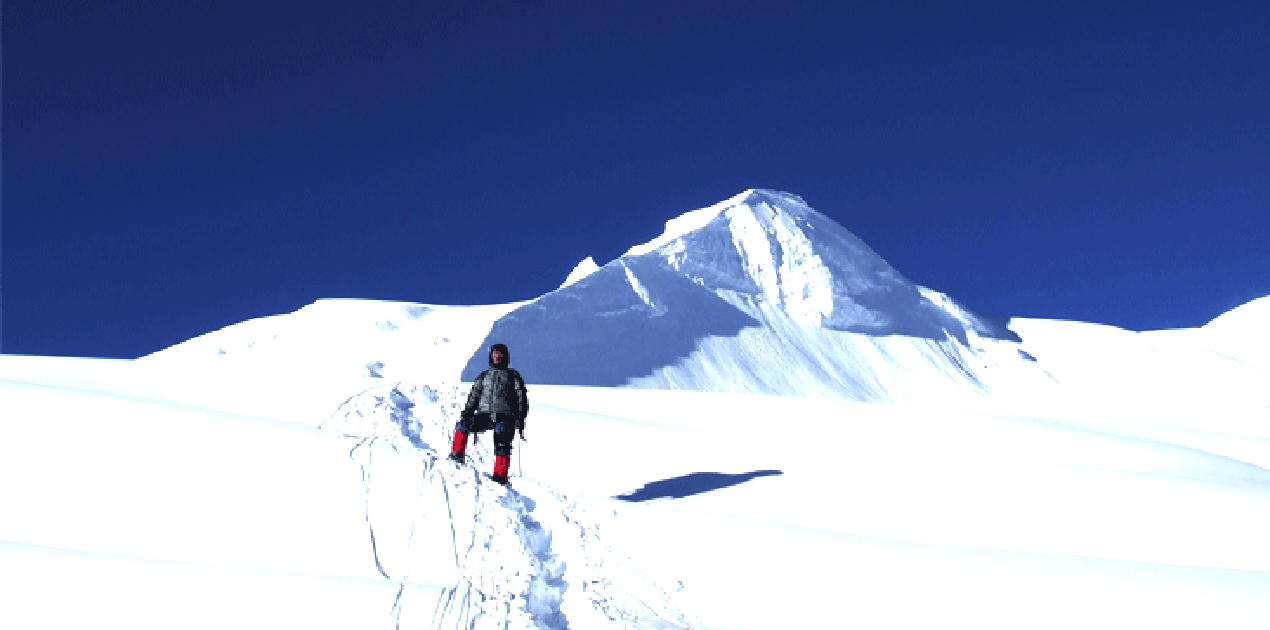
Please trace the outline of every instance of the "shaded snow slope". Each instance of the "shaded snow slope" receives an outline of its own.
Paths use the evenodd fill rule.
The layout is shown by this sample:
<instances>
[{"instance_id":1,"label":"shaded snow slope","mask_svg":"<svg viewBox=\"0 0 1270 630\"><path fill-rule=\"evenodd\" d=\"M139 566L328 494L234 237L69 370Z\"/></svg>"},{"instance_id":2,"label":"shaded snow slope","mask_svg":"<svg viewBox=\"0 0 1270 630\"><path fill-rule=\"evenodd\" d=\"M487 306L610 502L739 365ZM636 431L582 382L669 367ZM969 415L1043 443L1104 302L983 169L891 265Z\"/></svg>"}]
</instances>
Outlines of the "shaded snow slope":
<instances>
[{"instance_id":1,"label":"shaded snow slope","mask_svg":"<svg viewBox=\"0 0 1270 630\"><path fill-rule=\"evenodd\" d=\"M561 384L620 385L635 376L643 375L692 353L699 339L718 336L731 336L758 324L754 318L724 301L711 291L649 259L612 262L580 281L518 308L495 322L482 347L498 341L510 345L513 364L532 382ZM467 382L488 365L484 351L472 355L461 375Z\"/></svg>"},{"instance_id":2,"label":"shaded snow slope","mask_svg":"<svg viewBox=\"0 0 1270 630\"><path fill-rule=\"evenodd\" d=\"M919 404L962 404L984 402L989 395L1002 402L1025 397L1024 392L1042 391L1054 385L1049 377L1019 353L1016 344L969 334L966 342L898 336L881 336L831 330L800 325L781 313L764 310L763 325L746 328L731 336L713 336L699 340L692 351L675 364L654 370L649 376L628 379L625 385L643 388L728 392Z\"/></svg>"}]
</instances>

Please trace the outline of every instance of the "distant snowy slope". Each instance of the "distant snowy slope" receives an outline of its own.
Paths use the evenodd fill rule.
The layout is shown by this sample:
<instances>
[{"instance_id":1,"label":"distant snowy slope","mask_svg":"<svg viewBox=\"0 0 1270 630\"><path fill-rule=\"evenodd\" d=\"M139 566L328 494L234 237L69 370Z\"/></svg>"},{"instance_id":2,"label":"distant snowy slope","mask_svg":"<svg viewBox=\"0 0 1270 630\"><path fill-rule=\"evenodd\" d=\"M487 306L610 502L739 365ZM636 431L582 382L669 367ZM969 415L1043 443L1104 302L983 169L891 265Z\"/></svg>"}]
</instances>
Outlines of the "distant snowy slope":
<instances>
[{"instance_id":1,"label":"distant snowy slope","mask_svg":"<svg viewBox=\"0 0 1270 630\"><path fill-rule=\"evenodd\" d=\"M452 380L444 371L473 353L494 320L521 304L437 307L431 305L367 300L325 299L292 313L252 320L221 329L144 357L142 361L231 366L235 369L284 365L317 372L340 372L360 377L372 373L385 378L406 374Z\"/></svg>"},{"instance_id":2,"label":"distant snowy slope","mask_svg":"<svg viewBox=\"0 0 1270 630\"><path fill-rule=\"evenodd\" d=\"M389 380L413 379L431 382L457 382L460 368L476 351L494 321L520 303L482 306L444 306L368 300L322 299L293 313L251 320L209 333L136 360L137 368L149 371L165 390L178 392L184 400L197 400L203 405L234 412L266 413L271 417L316 425L349 395Z\"/></svg>"},{"instance_id":3,"label":"distant snowy slope","mask_svg":"<svg viewBox=\"0 0 1270 630\"><path fill-rule=\"evenodd\" d=\"M1245 304L1220 316L1201 328L1199 338L1201 343L1214 350L1230 357L1270 371L1270 295Z\"/></svg>"},{"instance_id":4,"label":"distant snowy slope","mask_svg":"<svg viewBox=\"0 0 1270 630\"><path fill-rule=\"evenodd\" d=\"M1071 413L1099 408L1105 411L1145 407L1206 414L1218 410L1231 413L1262 412L1270 407L1270 329L1269 299L1263 298L1231 311L1202 328L1136 332L1099 324L1018 318L1011 321L1011 327L1023 337L1022 349L1032 355L1060 387L1035 392L1039 406L1054 412Z\"/></svg>"}]
</instances>

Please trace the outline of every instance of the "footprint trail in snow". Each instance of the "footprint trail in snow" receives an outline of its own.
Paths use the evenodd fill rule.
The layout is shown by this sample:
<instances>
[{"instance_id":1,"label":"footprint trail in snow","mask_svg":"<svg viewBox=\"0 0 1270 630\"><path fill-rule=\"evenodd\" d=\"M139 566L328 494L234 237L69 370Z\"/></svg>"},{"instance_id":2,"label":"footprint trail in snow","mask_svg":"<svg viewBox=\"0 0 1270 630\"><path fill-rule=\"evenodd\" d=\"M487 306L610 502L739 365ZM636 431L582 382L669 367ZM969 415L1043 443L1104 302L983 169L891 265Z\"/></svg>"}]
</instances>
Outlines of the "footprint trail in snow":
<instances>
[{"instance_id":1,"label":"footprint trail in snow","mask_svg":"<svg viewBox=\"0 0 1270 630\"><path fill-rule=\"evenodd\" d=\"M372 557L381 575L400 584L397 596L384 624L387 628L424 627L441 629L610 627L617 628L695 628L695 620L675 602L682 585L642 571L600 539L601 521L612 514L524 477L512 478L516 488L502 486L485 477L494 460L485 443L479 440L469 448L468 463L460 466L444 458L463 394L460 388L400 382L367 390L346 400L322 427L349 440L349 456L359 466L366 491L366 519ZM435 599L436 585L444 586L440 599Z\"/></svg>"}]
</instances>

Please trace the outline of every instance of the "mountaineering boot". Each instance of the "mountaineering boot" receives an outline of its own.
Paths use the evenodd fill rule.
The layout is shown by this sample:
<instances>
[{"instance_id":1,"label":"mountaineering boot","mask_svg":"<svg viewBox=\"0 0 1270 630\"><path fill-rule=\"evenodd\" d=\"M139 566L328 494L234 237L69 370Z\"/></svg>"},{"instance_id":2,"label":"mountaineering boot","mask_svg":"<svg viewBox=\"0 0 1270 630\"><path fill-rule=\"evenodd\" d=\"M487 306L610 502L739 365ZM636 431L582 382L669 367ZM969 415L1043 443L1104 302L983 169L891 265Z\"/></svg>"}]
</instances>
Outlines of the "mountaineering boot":
<instances>
[{"instance_id":1,"label":"mountaineering boot","mask_svg":"<svg viewBox=\"0 0 1270 630\"><path fill-rule=\"evenodd\" d=\"M448 458L457 463L462 465L465 461L465 451L467 442L468 434L458 429L456 429L452 445L452 450Z\"/></svg>"},{"instance_id":2,"label":"mountaineering boot","mask_svg":"<svg viewBox=\"0 0 1270 630\"><path fill-rule=\"evenodd\" d=\"M490 478L497 483L504 484L508 483L508 475L510 464L510 455L497 455L493 472Z\"/></svg>"}]
</instances>

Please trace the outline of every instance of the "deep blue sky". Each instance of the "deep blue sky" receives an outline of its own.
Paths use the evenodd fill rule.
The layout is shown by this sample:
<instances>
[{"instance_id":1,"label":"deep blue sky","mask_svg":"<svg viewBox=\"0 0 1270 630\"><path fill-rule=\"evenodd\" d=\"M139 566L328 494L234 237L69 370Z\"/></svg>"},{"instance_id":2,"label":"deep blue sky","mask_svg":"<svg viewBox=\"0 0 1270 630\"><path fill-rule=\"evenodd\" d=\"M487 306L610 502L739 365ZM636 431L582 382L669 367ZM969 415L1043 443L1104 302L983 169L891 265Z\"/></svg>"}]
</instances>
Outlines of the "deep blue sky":
<instances>
[{"instance_id":1,"label":"deep blue sky","mask_svg":"<svg viewBox=\"0 0 1270 630\"><path fill-rule=\"evenodd\" d=\"M907 277L988 313L1093 321L1135 329L1193 326L1270 291L1270 8L1266 2L550 2L73 2L9 0L3 4L3 352L133 358L241 320L291 311L322 297L355 297L455 304L504 302L534 297L554 288L588 254L602 264L660 233L665 220L753 187L791 191L862 238Z\"/></svg>"}]
</instances>

